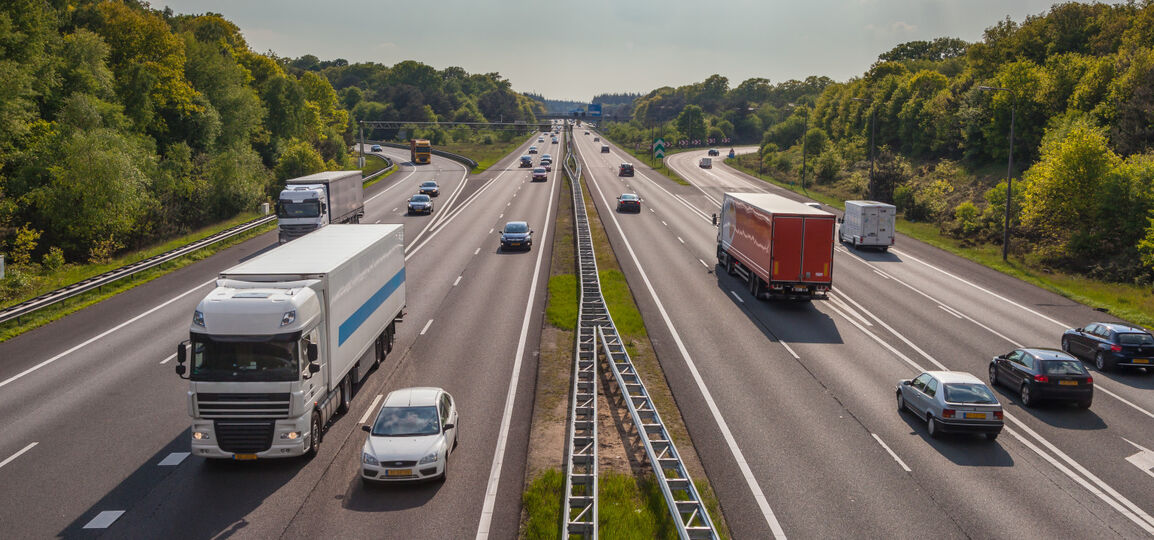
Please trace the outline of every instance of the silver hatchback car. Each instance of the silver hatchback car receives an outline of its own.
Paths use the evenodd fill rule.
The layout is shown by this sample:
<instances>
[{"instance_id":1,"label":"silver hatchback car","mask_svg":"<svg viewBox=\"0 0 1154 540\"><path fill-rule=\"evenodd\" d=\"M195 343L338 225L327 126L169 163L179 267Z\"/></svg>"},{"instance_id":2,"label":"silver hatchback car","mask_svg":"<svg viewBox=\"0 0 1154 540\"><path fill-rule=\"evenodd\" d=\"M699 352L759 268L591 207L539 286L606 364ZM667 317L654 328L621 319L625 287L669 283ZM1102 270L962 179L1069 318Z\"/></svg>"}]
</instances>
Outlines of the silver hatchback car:
<instances>
[{"instance_id":1,"label":"silver hatchback car","mask_svg":"<svg viewBox=\"0 0 1154 540\"><path fill-rule=\"evenodd\" d=\"M978 378L968 373L951 371L927 371L910 380L901 380L896 390L897 403L899 412L908 410L926 421L928 434L936 439L941 433L983 433L989 441L995 440L1003 428L1003 411L1001 405L989 387Z\"/></svg>"}]
</instances>

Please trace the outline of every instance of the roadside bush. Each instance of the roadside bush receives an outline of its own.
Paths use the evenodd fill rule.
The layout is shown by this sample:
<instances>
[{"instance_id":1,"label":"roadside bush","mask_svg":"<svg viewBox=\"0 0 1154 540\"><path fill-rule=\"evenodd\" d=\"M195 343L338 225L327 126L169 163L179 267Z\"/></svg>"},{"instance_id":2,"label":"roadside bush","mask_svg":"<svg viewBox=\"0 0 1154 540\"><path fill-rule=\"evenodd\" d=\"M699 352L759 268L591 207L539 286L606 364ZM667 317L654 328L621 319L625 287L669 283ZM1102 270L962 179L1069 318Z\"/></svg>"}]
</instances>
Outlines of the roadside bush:
<instances>
[{"instance_id":1,"label":"roadside bush","mask_svg":"<svg viewBox=\"0 0 1154 540\"><path fill-rule=\"evenodd\" d=\"M975 204L969 201L965 201L957 206L954 211L955 227L956 234L967 239L982 229L981 216L980 211Z\"/></svg>"},{"instance_id":2,"label":"roadside bush","mask_svg":"<svg viewBox=\"0 0 1154 540\"><path fill-rule=\"evenodd\" d=\"M42 269L44 273L54 272L64 266L65 262L64 254L62 249L56 246L52 246L42 258Z\"/></svg>"},{"instance_id":3,"label":"roadside bush","mask_svg":"<svg viewBox=\"0 0 1154 540\"><path fill-rule=\"evenodd\" d=\"M831 183L837 180L844 166L844 161L837 150L830 148L821 153L817 159L815 165L815 172L819 183Z\"/></svg>"}]
</instances>

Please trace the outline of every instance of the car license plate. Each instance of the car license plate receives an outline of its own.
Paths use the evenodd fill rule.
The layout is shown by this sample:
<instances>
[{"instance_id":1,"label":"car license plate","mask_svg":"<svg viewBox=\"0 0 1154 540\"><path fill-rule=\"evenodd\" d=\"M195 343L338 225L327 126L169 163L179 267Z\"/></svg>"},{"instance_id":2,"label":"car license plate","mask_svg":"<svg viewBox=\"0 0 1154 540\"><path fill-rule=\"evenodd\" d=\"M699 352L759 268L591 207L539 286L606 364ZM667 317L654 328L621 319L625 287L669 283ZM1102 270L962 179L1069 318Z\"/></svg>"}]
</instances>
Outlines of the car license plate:
<instances>
[{"instance_id":1,"label":"car license plate","mask_svg":"<svg viewBox=\"0 0 1154 540\"><path fill-rule=\"evenodd\" d=\"M234 460L255 460L259 457L255 454L234 454Z\"/></svg>"},{"instance_id":2,"label":"car license plate","mask_svg":"<svg viewBox=\"0 0 1154 540\"><path fill-rule=\"evenodd\" d=\"M1143 358L1141 359L1133 359L1132 362L1135 363L1146 364L1150 363L1150 359Z\"/></svg>"},{"instance_id":3,"label":"car license plate","mask_svg":"<svg viewBox=\"0 0 1154 540\"><path fill-rule=\"evenodd\" d=\"M1078 385L1078 381L1074 380L1061 380L1060 382L1059 380L1059 385L1072 386L1076 386Z\"/></svg>"},{"instance_id":4,"label":"car license plate","mask_svg":"<svg viewBox=\"0 0 1154 540\"><path fill-rule=\"evenodd\" d=\"M987 414L983 413L975 413L971 412L969 413L965 413L965 418L970 419L985 419Z\"/></svg>"},{"instance_id":5,"label":"car license plate","mask_svg":"<svg viewBox=\"0 0 1154 540\"><path fill-rule=\"evenodd\" d=\"M386 471L386 476L392 477L399 476L412 476L412 469L391 469Z\"/></svg>"}]
</instances>

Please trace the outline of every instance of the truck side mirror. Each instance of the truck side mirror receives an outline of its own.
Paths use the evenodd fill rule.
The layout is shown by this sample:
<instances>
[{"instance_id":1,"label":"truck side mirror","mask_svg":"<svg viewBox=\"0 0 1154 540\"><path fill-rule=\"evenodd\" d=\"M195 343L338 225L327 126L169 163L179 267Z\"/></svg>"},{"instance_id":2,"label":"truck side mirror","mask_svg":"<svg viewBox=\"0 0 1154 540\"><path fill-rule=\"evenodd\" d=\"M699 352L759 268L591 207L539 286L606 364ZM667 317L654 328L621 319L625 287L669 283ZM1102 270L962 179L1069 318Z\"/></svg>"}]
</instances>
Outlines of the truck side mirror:
<instances>
[{"instance_id":1,"label":"truck side mirror","mask_svg":"<svg viewBox=\"0 0 1154 540\"><path fill-rule=\"evenodd\" d=\"M313 343L309 343L307 347L307 356L310 363L316 362L318 358L318 349L317 344Z\"/></svg>"},{"instance_id":2,"label":"truck side mirror","mask_svg":"<svg viewBox=\"0 0 1154 540\"><path fill-rule=\"evenodd\" d=\"M310 374L314 374L319 373L320 369L320 365L315 363L310 363L308 366L308 370Z\"/></svg>"},{"instance_id":3,"label":"truck side mirror","mask_svg":"<svg viewBox=\"0 0 1154 540\"><path fill-rule=\"evenodd\" d=\"M176 358L177 364L175 367L176 374L182 378L187 379L186 375L186 367L184 364L187 359L187 348L189 341L187 340L178 344Z\"/></svg>"},{"instance_id":4,"label":"truck side mirror","mask_svg":"<svg viewBox=\"0 0 1154 540\"><path fill-rule=\"evenodd\" d=\"M323 213L327 212L327 204L322 202L320 206L321 206L321 212Z\"/></svg>"},{"instance_id":5,"label":"truck side mirror","mask_svg":"<svg viewBox=\"0 0 1154 540\"><path fill-rule=\"evenodd\" d=\"M185 378L186 366L182 364L178 364L175 366L175 370L176 374L182 378Z\"/></svg>"},{"instance_id":6,"label":"truck side mirror","mask_svg":"<svg viewBox=\"0 0 1154 540\"><path fill-rule=\"evenodd\" d=\"M837 218L837 223L842 224L840 223L844 223L844 218Z\"/></svg>"},{"instance_id":7,"label":"truck side mirror","mask_svg":"<svg viewBox=\"0 0 1154 540\"><path fill-rule=\"evenodd\" d=\"M718 214L714 213L712 215L712 225L716 226L717 224L717 215Z\"/></svg>"}]
</instances>

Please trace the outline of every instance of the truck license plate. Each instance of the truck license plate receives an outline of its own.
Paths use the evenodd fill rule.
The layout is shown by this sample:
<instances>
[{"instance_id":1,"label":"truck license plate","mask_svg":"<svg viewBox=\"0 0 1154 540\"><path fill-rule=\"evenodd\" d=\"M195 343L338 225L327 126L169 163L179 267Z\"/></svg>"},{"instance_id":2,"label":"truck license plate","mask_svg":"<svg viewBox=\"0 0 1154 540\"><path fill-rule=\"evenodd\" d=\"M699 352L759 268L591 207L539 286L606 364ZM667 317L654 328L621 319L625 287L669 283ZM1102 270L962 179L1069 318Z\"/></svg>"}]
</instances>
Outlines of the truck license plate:
<instances>
[{"instance_id":1,"label":"truck license plate","mask_svg":"<svg viewBox=\"0 0 1154 540\"><path fill-rule=\"evenodd\" d=\"M234 460L255 460L259 457L255 454L234 454Z\"/></svg>"},{"instance_id":2,"label":"truck license plate","mask_svg":"<svg viewBox=\"0 0 1154 540\"><path fill-rule=\"evenodd\" d=\"M396 476L412 476L412 469L391 469L386 471L386 475L391 477Z\"/></svg>"}]
</instances>

